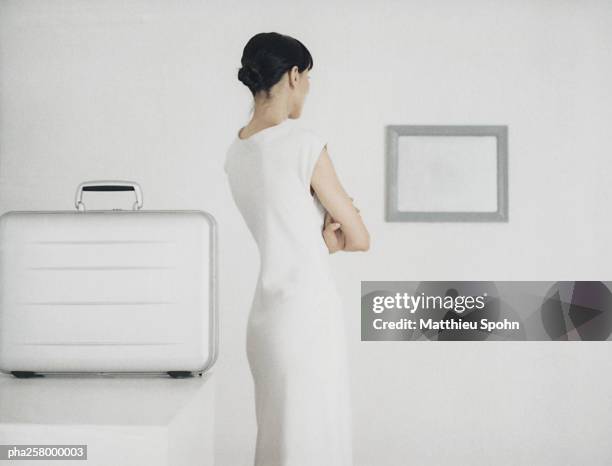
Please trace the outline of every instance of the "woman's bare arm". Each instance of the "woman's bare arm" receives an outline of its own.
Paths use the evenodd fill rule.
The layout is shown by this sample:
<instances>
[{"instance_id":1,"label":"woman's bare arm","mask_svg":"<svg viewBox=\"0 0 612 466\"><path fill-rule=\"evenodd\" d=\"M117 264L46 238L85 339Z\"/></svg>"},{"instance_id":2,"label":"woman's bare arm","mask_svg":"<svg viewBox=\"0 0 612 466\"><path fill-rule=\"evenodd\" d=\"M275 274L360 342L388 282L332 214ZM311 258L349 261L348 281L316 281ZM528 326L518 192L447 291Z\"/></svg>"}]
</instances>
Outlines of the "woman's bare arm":
<instances>
[{"instance_id":1,"label":"woman's bare arm","mask_svg":"<svg viewBox=\"0 0 612 466\"><path fill-rule=\"evenodd\" d=\"M329 212L325 211L324 220L324 225L322 231L322 236L330 254L332 254L345 249L345 238L339 223L333 221L332 217L330 216Z\"/></svg>"},{"instance_id":2,"label":"woman's bare arm","mask_svg":"<svg viewBox=\"0 0 612 466\"><path fill-rule=\"evenodd\" d=\"M323 206L333 218L335 222L340 223L340 228L344 237L344 251L368 251L370 244L370 235L358 211L353 204L351 199L341 184L325 146L317 161L312 175L311 186Z\"/></svg>"}]
</instances>

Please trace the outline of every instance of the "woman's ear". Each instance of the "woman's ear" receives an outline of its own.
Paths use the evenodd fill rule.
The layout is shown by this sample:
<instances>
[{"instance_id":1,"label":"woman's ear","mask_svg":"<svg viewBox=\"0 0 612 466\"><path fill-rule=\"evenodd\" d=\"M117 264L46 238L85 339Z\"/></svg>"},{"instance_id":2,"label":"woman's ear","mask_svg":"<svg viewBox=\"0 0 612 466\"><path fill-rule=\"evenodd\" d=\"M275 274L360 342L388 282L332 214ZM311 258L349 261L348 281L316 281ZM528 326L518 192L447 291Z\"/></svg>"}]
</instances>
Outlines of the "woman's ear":
<instances>
[{"instance_id":1,"label":"woman's ear","mask_svg":"<svg viewBox=\"0 0 612 466\"><path fill-rule=\"evenodd\" d=\"M289 81L291 86L296 86L299 78L299 71L298 67L294 65L289 71Z\"/></svg>"}]
</instances>

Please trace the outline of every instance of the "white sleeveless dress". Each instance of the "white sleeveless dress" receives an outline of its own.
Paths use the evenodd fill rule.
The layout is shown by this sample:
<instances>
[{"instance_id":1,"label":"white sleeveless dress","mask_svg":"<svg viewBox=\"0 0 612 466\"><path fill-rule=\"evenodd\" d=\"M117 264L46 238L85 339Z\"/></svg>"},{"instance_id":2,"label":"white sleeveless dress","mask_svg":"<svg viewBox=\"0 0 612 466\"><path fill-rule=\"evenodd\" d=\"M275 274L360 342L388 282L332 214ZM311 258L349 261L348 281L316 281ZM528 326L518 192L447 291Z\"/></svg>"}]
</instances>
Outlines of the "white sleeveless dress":
<instances>
[{"instance_id":1,"label":"white sleeveless dress","mask_svg":"<svg viewBox=\"0 0 612 466\"><path fill-rule=\"evenodd\" d=\"M325 143L314 131L298 127L294 120L288 119L279 124L262 130L243 140L237 135L227 151L224 167L233 199L257 245L260 259L259 274L247 322L246 339L247 356L254 383L257 430L254 466L352 466L351 420L347 345L342 313L342 303L330 269L330 256L321 234L324 218L324 209L316 197L310 194L310 178Z\"/></svg>"}]
</instances>

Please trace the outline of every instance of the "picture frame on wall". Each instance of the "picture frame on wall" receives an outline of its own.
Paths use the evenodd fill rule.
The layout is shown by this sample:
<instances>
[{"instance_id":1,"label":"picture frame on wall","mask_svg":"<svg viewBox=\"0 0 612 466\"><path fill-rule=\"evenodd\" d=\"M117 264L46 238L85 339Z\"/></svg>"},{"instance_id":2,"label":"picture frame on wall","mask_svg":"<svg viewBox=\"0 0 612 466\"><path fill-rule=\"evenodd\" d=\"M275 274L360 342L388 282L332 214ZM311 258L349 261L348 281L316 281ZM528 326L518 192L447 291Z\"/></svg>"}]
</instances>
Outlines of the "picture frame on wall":
<instances>
[{"instance_id":1,"label":"picture frame on wall","mask_svg":"<svg viewBox=\"0 0 612 466\"><path fill-rule=\"evenodd\" d=\"M508 222L508 127L504 125L387 125L386 133L386 221L393 222Z\"/></svg>"}]
</instances>

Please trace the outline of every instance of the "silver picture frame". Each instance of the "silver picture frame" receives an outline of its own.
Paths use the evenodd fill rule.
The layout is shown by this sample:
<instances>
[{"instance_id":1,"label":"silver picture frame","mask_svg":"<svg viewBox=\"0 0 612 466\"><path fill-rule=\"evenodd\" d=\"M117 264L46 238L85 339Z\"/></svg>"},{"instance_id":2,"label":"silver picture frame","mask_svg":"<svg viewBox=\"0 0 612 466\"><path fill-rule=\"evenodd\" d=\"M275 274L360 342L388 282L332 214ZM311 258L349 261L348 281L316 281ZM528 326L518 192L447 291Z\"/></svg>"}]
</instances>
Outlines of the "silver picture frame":
<instances>
[{"instance_id":1,"label":"silver picture frame","mask_svg":"<svg viewBox=\"0 0 612 466\"><path fill-rule=\"evenodd\" d=\"M504 125L386 125L386 221L391 222L508 222L508 127ZM487 180L488 186L495 184L497 188L487 189L491 197L497 197L486 201L496 205L496 210L452 210L447 211L409 210L400 209L398 198L400 191L399 167L400 159L400 138L407 137L433 137L494 137L496 142L495 147L495 157L496 173L486 175L495 178Z\"/></svg>"}]
</instances>

